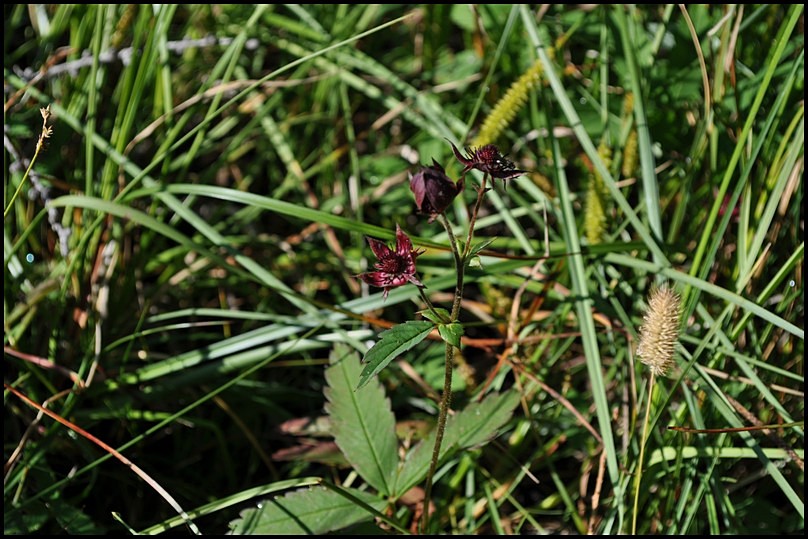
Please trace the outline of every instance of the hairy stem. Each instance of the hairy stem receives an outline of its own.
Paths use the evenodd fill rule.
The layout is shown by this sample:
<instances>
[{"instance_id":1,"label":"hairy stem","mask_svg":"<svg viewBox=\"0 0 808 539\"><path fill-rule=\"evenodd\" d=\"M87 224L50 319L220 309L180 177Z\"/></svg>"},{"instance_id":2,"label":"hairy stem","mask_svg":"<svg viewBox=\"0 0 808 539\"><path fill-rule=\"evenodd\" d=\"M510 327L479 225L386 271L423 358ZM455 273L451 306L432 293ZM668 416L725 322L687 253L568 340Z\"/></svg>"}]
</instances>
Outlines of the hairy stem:
<instances>
[{"instance_id":1,"label":"hairy stem","mask_svg":"<svg viewBox=\"0 0 808 539\"><path fill-rule=\"evenodd\" d=\"M460 253L451 225L443 213L437 217L446 230L454 257L456 273L456 282L454 299L450 318L450 322L454 322L458 319L461 301L463 296L464 280L465 259L464 255ZM475 205L475 211L479 206L479 199L476 207ZM471 231L468 237L471 238ZM471 224L473 227L473 218Z\"/></svg>"},{"instance_id":2,"label":"hairy stem","mask_svg":"<svg viewBox=\"0 0 808 539\"><path fill-rule=\"evenodd\" d=\"M482 180L481 185L478 189L478 196L470 218L469 228L467 240L461 257L464 263L465 263L468 256L471 250L474 228L479 211L486 189L488 174L485 174Z\"/></svg>"},{"instance_id":3,"label":"hairy stem","mask_svg":"<svg viewBox=\"0 0 808 539\"><path fill-rule=\"evenodd\" d=\"M454 348L451 344L445 343L445 361L444 386L439 407L439 412L435 442L429 469L426 481L423 514L422 518L421 533L428 533L429 515L429 509L434 476L439 460L441 447L444 434L448 411L451 401L451 386L453 367Z\"/></svg>"},{"instance_id":4,"label":"hairy stem","mask_svg":"<svg viewBox=\"0 0 808 539\"><path fill-rule=\"evenodd\" d=\"M429 521L429 508L434 477L438 464L452 395L451 390L452 377L453 373L454 347L447 342L445 348L444 386L439 406L439 412L435 442L429 469L426 480L424 503L421 524L421 533L427 533ZM465 267L471 247L476 219L486 190L487 175L484 175L470 219L467 240L462 253L459 248L450 223L444 214L439 214L438 218L446 230L454 257L456 273L456 284L452 310L449 323L453 323L458 321L463 296Z\"/></svg>"}]
</instances>

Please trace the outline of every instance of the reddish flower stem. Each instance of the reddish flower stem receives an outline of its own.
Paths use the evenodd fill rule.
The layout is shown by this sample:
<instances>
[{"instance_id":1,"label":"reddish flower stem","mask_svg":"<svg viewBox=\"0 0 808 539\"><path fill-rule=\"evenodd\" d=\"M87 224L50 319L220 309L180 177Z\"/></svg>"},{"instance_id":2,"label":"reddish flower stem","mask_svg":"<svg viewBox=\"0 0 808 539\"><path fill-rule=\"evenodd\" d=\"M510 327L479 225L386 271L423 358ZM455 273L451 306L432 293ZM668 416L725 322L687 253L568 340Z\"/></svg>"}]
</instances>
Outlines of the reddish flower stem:
<instances>
[{"instance_id":1,"label":"reddish flower stem","mask_svg":"<svg viewBox=\"0 0 808 539\"><path fill-rule=\"evenodd\" d=\"M478 190L478 197L471 215L470 219L468 236L462 257L465 264L466 259L471 249L472 240L475 225L479 211L486 189L488 174L483 177L480 188Z\"/></svg>"},{"instance_id":2,"label":"reddish flower stem","mask_svg":"<svg viewBox=\"0 0 808 539\"><path fill-rule=\"evenodd\" d=\"M439 414L436 429L436 437L429 469L426 480L423 513L420 529L420 533L428 533L429 519L429 509L434 477L440 457L440 452L445 430L447 418L452 396L451 387L453 371L454 347L446 341L445 346L444 386L439 405ZM464 286L464 276L473 238L475 224L486 188L488 174L486 173L478 190L478 196L471 214L467 238L462 254L459 248L450 223L443 212L437 216L446 230L454 257L456 274L456 283L455 294L449 323L454 323L458 320L462 301Z\"/></svg>"}]
</instances>

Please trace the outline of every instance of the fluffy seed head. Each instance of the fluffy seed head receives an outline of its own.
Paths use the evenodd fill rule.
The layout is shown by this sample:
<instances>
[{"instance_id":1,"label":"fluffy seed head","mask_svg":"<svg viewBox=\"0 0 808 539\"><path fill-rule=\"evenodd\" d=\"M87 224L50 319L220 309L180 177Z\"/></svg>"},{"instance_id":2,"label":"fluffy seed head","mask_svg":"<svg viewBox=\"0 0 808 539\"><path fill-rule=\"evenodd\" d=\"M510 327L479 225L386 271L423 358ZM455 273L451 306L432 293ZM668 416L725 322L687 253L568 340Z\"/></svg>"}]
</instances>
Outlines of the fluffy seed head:
<instances>
[{"instance_id":1,"label":"fluffy seed head","mask_svg":"<svg viewBox=\"0 0 808 539\"><path fill-rule=\"evenodd\" d=\"M641 362L648 366L654 375L664 375L672 365L676 343L678 338L681 310L681 298L675 291L666 285L650 290L648 305L640 331L639 344L637 354Z\"/></svg>"}]
</instances>

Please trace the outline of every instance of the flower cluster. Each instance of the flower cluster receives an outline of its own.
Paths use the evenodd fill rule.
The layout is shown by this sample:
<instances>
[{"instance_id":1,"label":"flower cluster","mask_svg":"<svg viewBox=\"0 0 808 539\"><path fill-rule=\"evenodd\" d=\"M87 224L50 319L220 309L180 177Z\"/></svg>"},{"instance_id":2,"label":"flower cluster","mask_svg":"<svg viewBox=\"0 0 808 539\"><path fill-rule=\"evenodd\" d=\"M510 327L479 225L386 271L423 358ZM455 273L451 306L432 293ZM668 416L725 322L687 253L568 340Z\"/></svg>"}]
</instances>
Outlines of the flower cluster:
<instances>
[{"instance_id":1,"label":"flower cluster","mask_svg":"<svg viewBox=\"0 0 808 539\"><path fill-rule=\"evenodd\" d=\"M505 181L522 175L527 172L517 169L513 162L504 157L494 145L489 144L476 149L466 149L468 155L462 154L455 145L450 142L454 154L463 167L461 177L457 182L448 177L443 167L433 159L432 165L424 165L414 174L410 174L409 183L414 196L418 212L429 216L429 223L445 212L457 195L463 191L465 184L465 175L471 170L476 169L493 178ZM425 251L413 249L412 241L397 224L395 250L380 240L372 238L366 238L378 261L375 265L375 271L358 274L356 277L371 285L385 289L382 297L387 298L390 289L409 283L424 288L423 284L416 277L416 258Z\"/></svg>"}]
</instances>

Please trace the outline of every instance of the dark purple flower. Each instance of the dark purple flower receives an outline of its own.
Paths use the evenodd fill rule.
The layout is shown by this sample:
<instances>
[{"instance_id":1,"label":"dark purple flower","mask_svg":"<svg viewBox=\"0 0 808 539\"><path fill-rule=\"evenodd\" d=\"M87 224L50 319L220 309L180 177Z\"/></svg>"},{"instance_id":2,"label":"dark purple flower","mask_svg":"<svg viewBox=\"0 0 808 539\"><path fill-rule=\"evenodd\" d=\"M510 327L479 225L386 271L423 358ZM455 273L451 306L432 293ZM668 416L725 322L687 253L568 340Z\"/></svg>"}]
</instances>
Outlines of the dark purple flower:
<instances>
[{"instance_id":1,"label":"dark purple flower","mask_svg":"<svg viewBox=\"0 0 808 539\"><path fill-rule=\"evenodd\" d=\"M367 240L378 261L374 266L376 271L363 273L356 276L370 285L384 288L383 296L386 300L390 289L410 283L420 287L425 287L415 276L416 270L415 259L425 251L413 249L412 241L400 228L397 223L396 230L396 240L395 251L382 241L368 237Z\"/></svg>"},{"instance_id":2,"label":"dark purple flower","mask_svg":"<svg viewBox=\"0 0 808 539\"><path fill-rule=\"evenodd\" d=\"M506 180L513 179L526 173L527 171L516 169L515 164L503 156L494 144L485 145L476 149L465 149L470 154L467 156L463 155L454 144L450 142L454 153L456 157L464 166L462 173L465 174L472 169L476 169L484 173L489 174L494 178Z\"/></svg>"},{"instance_id":3,"label":"dark purple flower","mask_svg":"<svg viewBox=\"0 0 808 539\"><path fill-rule=\"evenodd\" d=\"M433 159L433 166L424 166L414 175L410 175L410 186L415 198L418 210L422 213L430 215L430 223L439 214L443 213L456 196L463 190L464 184L463 177L456 183L446 175L443 167Z\"/></svg>"}]
</instances>

